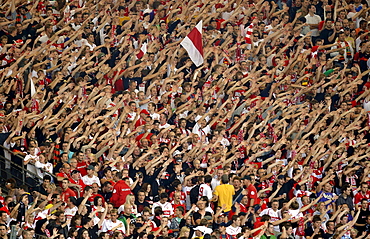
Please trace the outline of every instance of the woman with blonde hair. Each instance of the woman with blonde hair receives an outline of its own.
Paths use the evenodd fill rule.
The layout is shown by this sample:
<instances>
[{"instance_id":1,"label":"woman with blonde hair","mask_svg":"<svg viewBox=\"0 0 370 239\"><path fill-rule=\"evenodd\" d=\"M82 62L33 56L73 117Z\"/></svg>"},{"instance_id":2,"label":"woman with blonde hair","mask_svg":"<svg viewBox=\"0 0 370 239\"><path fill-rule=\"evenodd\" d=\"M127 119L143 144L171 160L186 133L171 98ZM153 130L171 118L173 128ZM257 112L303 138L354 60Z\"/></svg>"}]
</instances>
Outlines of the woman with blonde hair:
<instances>
[{"instance_id":1,"label":"woman with blonde hair","mask_svg":"<svg viewBox=\"0 0 370 239\"><path fill-rule=\"evenodd\" d=\"M135 195L131 194L130 194L126 196L126 200L125 204L121 205L118 210L119 215L120 214L124 212L124 208L126 204L131 206L132 210L131 213L135 215L138 213L137 210L137 208L135 204Z\"/></svg>"},{"instance_id":2,"label":"woman with blonde hair","mask_svg":"<svg viewBox=\"0 0 370 239\"><path fill-rule=\"evenodd\" d=\"M189 238L190 234L190 229L187 227L182 227L180 231L178 239L179 238Z\"/></svg>"}]
</instances>

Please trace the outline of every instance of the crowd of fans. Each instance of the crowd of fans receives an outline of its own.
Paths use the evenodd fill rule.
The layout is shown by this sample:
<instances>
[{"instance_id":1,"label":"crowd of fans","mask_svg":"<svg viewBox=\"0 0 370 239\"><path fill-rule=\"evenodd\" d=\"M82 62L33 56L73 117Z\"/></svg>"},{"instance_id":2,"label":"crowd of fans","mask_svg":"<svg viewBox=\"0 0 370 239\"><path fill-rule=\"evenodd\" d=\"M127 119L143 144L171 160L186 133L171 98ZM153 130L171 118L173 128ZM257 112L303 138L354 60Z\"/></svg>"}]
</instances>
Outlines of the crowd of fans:
<instances>
[{"instance_id":1,"label":"crowd of fans","mask_svg":"<svg viewBox=\"0 0 370 239\"><path fill-rule=\"evenodd\" d=\"M2 190L0 214L0 238L10 238L10 232L23 239L38 238L68 239L125 238L190 238L286 239L296 238L351 239L370 238L369 188L370 180L369 150L370 94L368 78L370 65L370 27L369 0L232 0L228 1L84 0L2 0L0 6L0 143L5 147L0 165L9 176ZM201 19L203 23L203 41L204 63L197 68L179 44ZM21 167L29 170L23 176Z\"/></svg>"}]
</instances>

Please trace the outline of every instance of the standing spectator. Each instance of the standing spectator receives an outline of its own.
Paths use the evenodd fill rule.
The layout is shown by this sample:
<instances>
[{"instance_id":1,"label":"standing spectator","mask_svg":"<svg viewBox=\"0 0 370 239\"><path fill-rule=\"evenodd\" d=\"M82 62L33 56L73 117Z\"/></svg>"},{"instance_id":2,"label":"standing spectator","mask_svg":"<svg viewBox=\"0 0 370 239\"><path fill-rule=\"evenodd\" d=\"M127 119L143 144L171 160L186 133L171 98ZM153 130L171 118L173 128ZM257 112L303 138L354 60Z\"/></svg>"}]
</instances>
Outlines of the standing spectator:
<instances>
[{"instance_id":1,"label":"standing spectator","mask_svg":"<svg viewBox=\"0 0 370 239\"><path fill-rule=\"evenodd\" d=\"M224 210L224 212L229 212L231 209L233 201L233 196L235 195L235 191L233 186L228 184L229 182L229 180L228 175L222 175L221 180L221 185L219 185L215 188L214 192L214 196L213 201L218 201L218 206L226 205L226 207Z\"/></svg>"}]
</instances>

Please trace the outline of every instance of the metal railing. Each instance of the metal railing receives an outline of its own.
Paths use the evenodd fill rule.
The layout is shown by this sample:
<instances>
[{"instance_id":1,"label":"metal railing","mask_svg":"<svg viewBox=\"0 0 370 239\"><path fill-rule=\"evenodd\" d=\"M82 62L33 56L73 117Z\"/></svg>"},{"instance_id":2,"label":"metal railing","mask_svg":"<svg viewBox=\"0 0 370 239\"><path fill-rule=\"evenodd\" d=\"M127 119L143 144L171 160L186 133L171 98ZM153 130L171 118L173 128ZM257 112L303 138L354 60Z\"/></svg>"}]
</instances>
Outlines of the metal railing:
<instances>
[{"instance_id":1,"label":"metal railing","mask_svg":"<svg viewBox=\"0 0 370 239\"><path fill-rule=\"evenodd\" d=\"M31 185L26 179L27 175L29 175L35 180L39 182L43 181L42 180L38 175L33 172L29 171L22 165L17 164L12 161L4 156L0 155L0 159L1 165L0 169L1 173L1 180L6 180L10 178L14 178L16 181L18 185L26 185L31 188L35 187L37 185ZM24 157L15 154L10 150L2 145L0 145L0 149L6 151L13 156L18 157L19 157L23 163ZM6 167L7 164L10 165L10 169ZM6 178L3 177L6 175Z\"/></svg>"},{"instance_id":2,"label":"metal railing","mask_svg":"<svg viewBox=\"0 0 370 239\"><path fill-rule=\"evenodd\" d=\"M42 183L42 178L33 172L30 171L26 169L24 165L20 165L15 163L12 161L1 155L0 156L0 175L1 175L0 179L2 182L2 186L6 180L10 178L14 178L16 181L18 185L26 185L30 188L35 188L41 181ZM0 145L0 149L6 151L12 155L21 158L23 163L24 158L23 156L17 155L13 152L7 148L6 148L2 145ZM34 184L29 183L26 179L27 175L30 175L32 179L36 182L36 185ZM77 197L80 197L80 190L76 187L69 187L77 190ZM55 182L56 182L57 177L55 174L47 173L48 174L52 177L53 177ZM6 166L6 161L11 168L10 172L7 170L9 170ZM6 175L6 178L4 178L4 175ZM20 177L16 176L20 174ZM12 175L12 172L16 172L14 173Z\"/></svg>"}]
</instances>

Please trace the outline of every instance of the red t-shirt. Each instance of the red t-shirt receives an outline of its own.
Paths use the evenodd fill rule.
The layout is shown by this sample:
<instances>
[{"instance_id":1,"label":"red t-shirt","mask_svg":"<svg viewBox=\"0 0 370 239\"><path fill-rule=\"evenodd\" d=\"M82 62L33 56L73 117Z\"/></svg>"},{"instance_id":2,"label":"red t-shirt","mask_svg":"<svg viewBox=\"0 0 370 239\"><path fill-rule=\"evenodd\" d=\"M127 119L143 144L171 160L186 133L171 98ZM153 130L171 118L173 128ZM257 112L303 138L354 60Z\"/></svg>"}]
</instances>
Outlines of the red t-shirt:
<instances>
[{"instance_id":1,"label":"red t-shirt","mask_svg":"<svg viewBox=\"0 0 370 239\"><path fill-rule=\"evenodd\" d=\"M74 191L69 188L68 188L63 192L62 192L61 196L63 201L66 202L67 202L68 198L71 197L76 197L76 195Z\"/></svg>"},{"instance_id":2,"label":"red t-shirt","mask_svg":"<svg viewBox=\"0 0 370 239\"><path fill-rule=\"evenodd\" d=\"M249 199L248 204L248 208L249 206L254 206L256 203L257 205L257 191L254 185L250 184L247 188L247 193L246 195ZM253 198L254 200L254 201L253 205L251 205L251 203L250 203Z\"/></svg>"}]
</instances>

